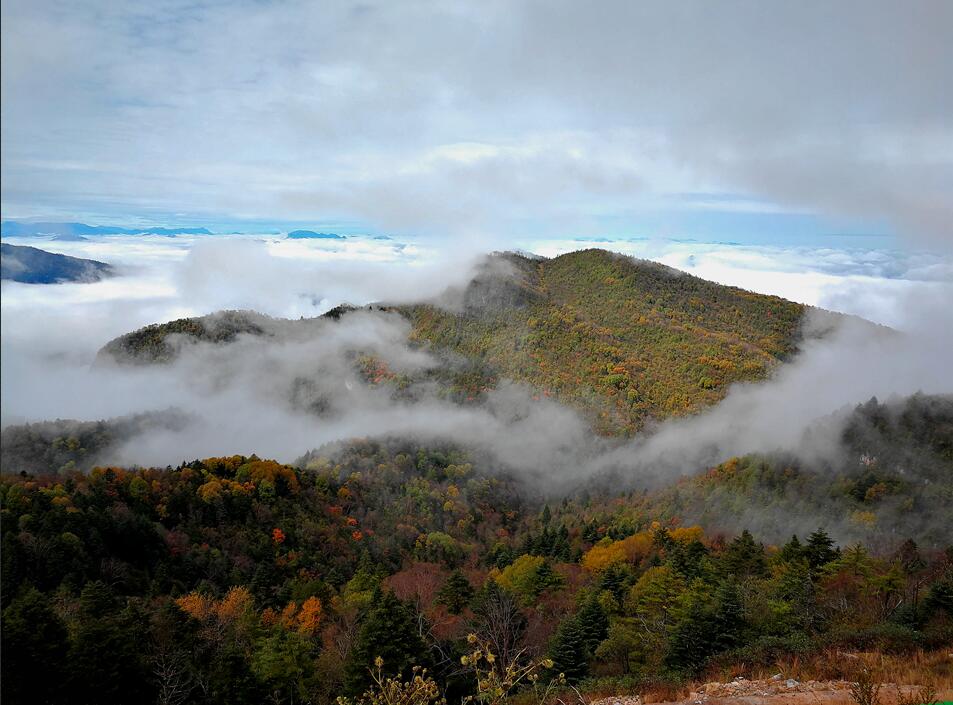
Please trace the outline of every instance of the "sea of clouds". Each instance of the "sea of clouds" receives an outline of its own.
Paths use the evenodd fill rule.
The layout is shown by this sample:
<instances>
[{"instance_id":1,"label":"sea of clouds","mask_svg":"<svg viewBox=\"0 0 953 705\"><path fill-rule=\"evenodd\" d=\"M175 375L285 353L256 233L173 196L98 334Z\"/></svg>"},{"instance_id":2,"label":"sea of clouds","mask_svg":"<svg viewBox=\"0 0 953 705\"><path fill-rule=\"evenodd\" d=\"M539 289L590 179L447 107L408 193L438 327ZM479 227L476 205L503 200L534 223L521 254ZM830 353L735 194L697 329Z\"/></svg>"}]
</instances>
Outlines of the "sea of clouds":
<instances>
[{"instance_id":1,"label":"sea of clouds","mask_svg":"<svg viewBox=\"0 0 953 705\"><path fill-rule=\"evenodd\" d=\"M290 240L273 236L95 237L86 242L8 241L116 264L120 276L90 284L30 285L4 281L2 288L2 425L58 418L94 420L175 407L190 416L186 427L153 431L111 451L110 462L164 465L217 454L253 453L290 462L312 448L344 438L387 435L450 440L483 448L510 466L573 484L598 471L620 470L648 484L697 470L735 454L782 449L812 457L835 451L837 424L807 443L805 433L820 419L876 396L882 399L918 392L953 393L947 358L953 335L951 261L935 254L865 249L791 248L641 239L604 241L553 240L522 243L523 248L548 257L584 247L600 247L655 260L715 281L860 316L898 330L896 336L850 321L823 340L811 342L768 383L735 385L722 404L703 414L662 424L651 433L617 445L595 438L578 413L519 385L503 384L480 404L457 406L423 385L409 400L394 400L389 390L362 385L350 355L355 349L374 353L398 371L414 373L442 363L431 354L408 344L409 324L395 314L370 312L315 324L304 334L279 340L244 337L226 347L191 345L173 365L125 368L92 365L99 348L116 336L148 324L227 309L251 309L280 318L314 317L341 303L437 301L444 290L466 284L480 263L479 253L443 250L432 243L353 237L343 240ZM325 404L325 414L311 414L293 393L301 379L312 380L308 393Z\"/></svg>"}]
</instances>

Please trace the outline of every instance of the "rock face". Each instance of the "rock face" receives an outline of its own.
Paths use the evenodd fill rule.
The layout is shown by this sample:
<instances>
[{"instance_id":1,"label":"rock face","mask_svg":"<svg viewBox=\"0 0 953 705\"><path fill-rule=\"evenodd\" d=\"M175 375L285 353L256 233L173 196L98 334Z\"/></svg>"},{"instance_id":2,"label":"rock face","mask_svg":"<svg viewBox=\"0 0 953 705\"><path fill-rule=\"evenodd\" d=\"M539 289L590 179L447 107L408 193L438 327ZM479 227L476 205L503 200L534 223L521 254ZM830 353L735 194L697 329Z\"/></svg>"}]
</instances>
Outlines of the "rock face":
<instances>
[{"instance_id":1,"label":"rock face","mask_svg":"<svg viewBox=\"0 0 953 705\"><path fill-rule=\"evenodd\" d=\"M32 247L11 245L4 242L0 247L0 279L33 284L51 284L69 282L93 282L114 275L113 267L106 263L51 253Z\"/></svg>"}]
</instances>

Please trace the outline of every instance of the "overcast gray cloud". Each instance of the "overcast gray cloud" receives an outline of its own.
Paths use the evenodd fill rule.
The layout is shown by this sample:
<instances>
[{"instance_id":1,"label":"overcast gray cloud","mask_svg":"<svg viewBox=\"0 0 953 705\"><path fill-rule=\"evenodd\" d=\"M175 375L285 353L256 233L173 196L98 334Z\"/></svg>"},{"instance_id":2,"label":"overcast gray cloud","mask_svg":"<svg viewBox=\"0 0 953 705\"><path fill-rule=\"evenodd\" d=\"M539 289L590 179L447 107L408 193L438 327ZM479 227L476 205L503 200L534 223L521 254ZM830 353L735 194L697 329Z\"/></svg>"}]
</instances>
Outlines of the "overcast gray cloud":
<instances>
[{"instance_id":1,"label":"overcast gray cloud","mask_svg":"<svg viewBox=\"0 0 953 705\"><path fill-rule=\"evenodd\" d=\"M788 207L882 222L903 234L949 241L953 219L953 93L947 86L953 63L953 4L941 0L808 2L646 3L499 2L401 3L83 2L4 0L2 13L3 203L5 216L58 212L227 214L233 216L357 218L377 226L451 234L478 240L522 229L549 232L596 229L600 218L654 207L668 195L687 192L736 192Z\"/></svg>"}]
</instances>

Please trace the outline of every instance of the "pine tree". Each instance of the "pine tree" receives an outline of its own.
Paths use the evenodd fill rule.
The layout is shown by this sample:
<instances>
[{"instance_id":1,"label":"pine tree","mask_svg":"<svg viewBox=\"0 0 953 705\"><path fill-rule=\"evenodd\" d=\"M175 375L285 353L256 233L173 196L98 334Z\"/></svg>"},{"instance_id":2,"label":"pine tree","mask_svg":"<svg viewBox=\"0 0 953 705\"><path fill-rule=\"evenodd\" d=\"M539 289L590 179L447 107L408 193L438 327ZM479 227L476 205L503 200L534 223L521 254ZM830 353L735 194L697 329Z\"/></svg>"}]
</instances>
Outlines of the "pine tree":
<instances>
[{"instance_id":1,"label":"pine tree","mask_svg":"<svg viewBox=\"0 0 953 705\"><path fill-rule=\"evenodd\" d=\"M569 561L571 556L571 547L569 539L569 532L568 528L565 524L561 524L555 536L553 548L551 555L558 560Z\"/></svg>"},{"instance_id":2,"label":"pine tree","mask_svg":"<svg viewBox=\"0 0 953 705\"><path fill-rule=\"evenodd\" d=\"M834 542L823 528L819 528L808 537L804 552L812 571L816 570L837 558L839 551L834 548Z\"/></svg>"},{"instance_id":3,"label":"pine tree","mask_svg":"<svg viewBox=\"0 0 953 705\"><path fill-rule=\"evenodd\" d=\"M737 577L762 576L767 573L767 568L763 545L756 543L749 531L745 529L741 534L728 544L722 559L723 567L728 574Z\"/></svg>"},{"instance_id":4,"label":"pine tree","mask_svg":"<svg viewBox=\"0 0 953 705\"><path fill-rule=\"evenodd\" d=\"M360 629L344 668L345 690L350 695L360 695L370 684L370 670L379 655L383 660L383 673L390 676L402 673L409 676L412 666L417 665L427 667L429 663L427 648L419 634L417 622L410 608L399 600L392 592L376 588L371 603L371 608Z\"/></svg>"},{"instance_id":5,"label":"pine tree","mask_svg":"<svg viewBox=\"0 0 953 705\"><path fill-rule=\"evenodd\" d=\"M709 570L707 547L698 540L694 540L687 544L672 541L667 553L667 563L688 581L701 577Z\"/></svg>"},{"instance_id":6,"label":"pine tree","mask_svg":"<svg viewBox=\"0 0 953 705\"><path fill-rule=\"evenodd\" d=\"M715 653L735 647L742 641L742 634L745 626L744 611L737 583L733 582L726 582L719 587L715 597L716 601L716 607L712 617L711 624L712 632L711 636L712 646L712 652Z\"/></svg>"},{"instance_id":7,"label":"pine tree","mask_svg":"<svg viewBox=\"0 0 953 705\"><path fill-rule=\"evenodd\" d=\"M577 617L566 620L561 623L554 636L550 646L549 655L553 662L552 670L556 674L563 673L568 683L576 683L589 674L588 660L590 653L586 643L586 636Z\"/></svg>"},{"instance_id":8,"label":"pine tree","mask_svg":"<svg viewBox=\"0 0 953 705\"><path fill-rule=\"evenodd\" d=\"M599 585L600 590L604 590L610 592L618 603L622 603L635 578L632 569L629 565L620 563L609 566L602 574Z\"/></svg>"},{"instance_id":9,"label":"pine tree","mask_svg":"<svg viewBox=\"0 0 953 705\"><path fill-rule=\"evenodd\" d=\"M43 705L50 703L65 702L62 671L68 648L66 627L49 605L48 601L40 592L31 588L20 594L3 612L0 634L2 655L2 683L4 700L11 702L31 702Z\"/></svg>"},{"instance_id":10,"label":"pine tree","mask_svg":"<svg viewBox=\"0 0 953 705\"><path fill-rule=\"evenodd\" d=\"M594 654L600 643L607 638L609 625L608 619L603 608L594 595L583 603L576 617L583 635L585 648L590 656Z\"/></svg>"},{"instance_id":11,"label":"pine tree","mask_svg":"<svg viewBox=\"0 0 953 705\"><path fill-rule=\"evenodd\" d=\"M119 610L119 600L110 588L101 581L93 581L84 587L81 594L78 625L72 637L68 661L70 669L70 701L84 705L107 705L113 703L154 701L149 668L142 647L147 637L148 621L140 612L129 607Z\"/></svg>"},{"instance_id":12,"label":"pine tree","mask_svg":"<svg viewBox=\"0 0 953 705\"><path fill-rule=\"evenodd\" d=\"M792 535L791 540L783 546L778 555L779 559L784 562L793 562L801 560L805 558L805 549L796 535Z\"/></svg>"},{"instance_id":13,"label":"pine tree","mask_svg":"<svg viewBox=\"0 0 953 705\"><path fill-rule=\"evenodd\" d=\"M674 672L694 675L701 667L711 652L711 642L710 615L706 611L703 601L694 596L674 626L669 641L669 647L664 660L665 665Z\"/></svg>"},{"instance_id":14,"label":"pine tree","mask_svg":"<svg viewBox=\"0 0 953 705\"><path fill-rule=\"evenodd\" d=\"M460 614L469 603L475 593L470 583L460 570L456 570L451 573L438 593L437 598L439 603L446 605L451 614Z\"/></svg>"}]
</instances>

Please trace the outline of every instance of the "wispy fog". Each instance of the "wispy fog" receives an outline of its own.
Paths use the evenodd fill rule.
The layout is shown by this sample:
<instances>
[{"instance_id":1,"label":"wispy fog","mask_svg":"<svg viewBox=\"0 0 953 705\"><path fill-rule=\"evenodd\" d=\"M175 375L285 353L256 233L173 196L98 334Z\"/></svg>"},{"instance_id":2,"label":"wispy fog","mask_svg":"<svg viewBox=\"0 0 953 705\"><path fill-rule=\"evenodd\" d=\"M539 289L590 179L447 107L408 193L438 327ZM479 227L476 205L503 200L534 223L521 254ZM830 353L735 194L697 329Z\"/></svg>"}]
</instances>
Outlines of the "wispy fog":
<instances>
[{"instance_id":1,"label":"wispy fog","mask_svg":"<svg viewBox=\"0 0 953 705\"><path fill-rule=\"evenodd\" d=\"M944 278L950 264L941 259L921 260L898 254L831 251L800 253L801 262L788 251L725 246L697 247L691 253L680 243L652 243L654 258L765 292L789 286L777 272L815 282L798 290L806 297L853 313L868 310L873 320L904 324L898 332L850 321L823 340L808 342L794 362L781 367L770 383L734 386L722 404L696 417L670 421L621 446L595 437L580 414L548 399L535 400L532 390L505 383L481 401L462 406L447 400L423 372L448 362L407 343L408 323L395 313L364 312L277 328L274 337L243 336L229 346L190 345L173 364L144 367L92 365L97 350L111 338L146 324L223 309L246 308L285 318L313 317L342 302L427 300L468 282L478 261L369 238L332 244L261 238L216 239L102 238L84 243L48 243L50 249L117 263L123 275L100 283L39 286L4 283L2 302L2 424L58 418L92 420L172 407L191 415L184 429L151 432L113 451L113 462L163 465L214 454L251 453L290 461L327 442L354 437L396 435L451 440L484 449L509 466L548 477L555 484L580 482L592 474L613 469L639 486L690 473L739 453L784 449L811 458L835 452L836 423L805 433L818 419L874 396L953 392L947 357L953 341L953 285ZM354 356L360 351L385 361L391 370L417 380L404 394L395 396L390 385L369 386L362 381ZM630 251L650 245L623 245L616 248Z\"/></svg>"}]
</instances>

